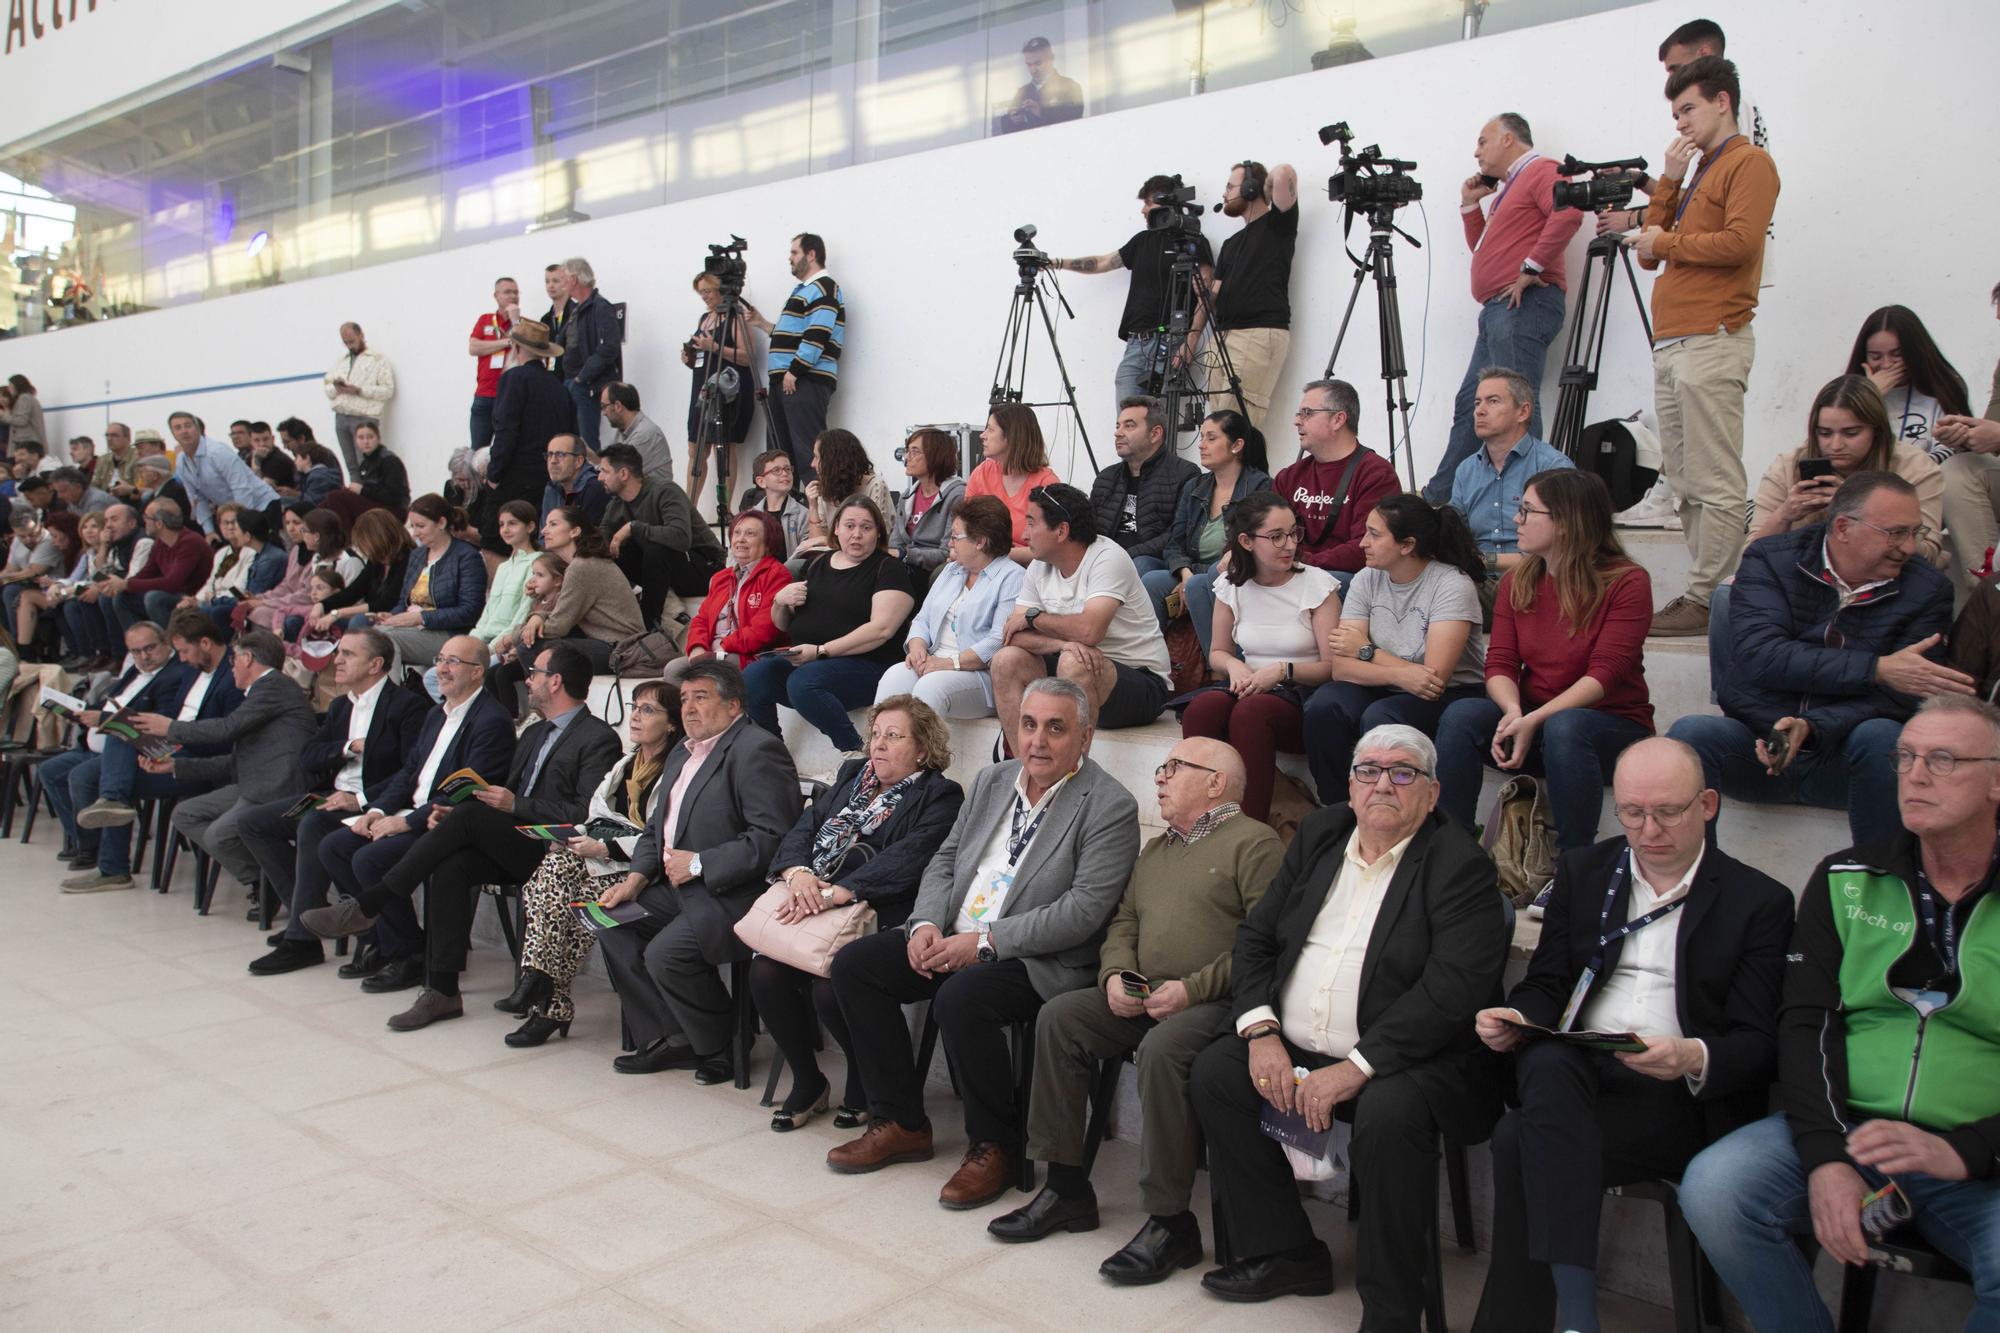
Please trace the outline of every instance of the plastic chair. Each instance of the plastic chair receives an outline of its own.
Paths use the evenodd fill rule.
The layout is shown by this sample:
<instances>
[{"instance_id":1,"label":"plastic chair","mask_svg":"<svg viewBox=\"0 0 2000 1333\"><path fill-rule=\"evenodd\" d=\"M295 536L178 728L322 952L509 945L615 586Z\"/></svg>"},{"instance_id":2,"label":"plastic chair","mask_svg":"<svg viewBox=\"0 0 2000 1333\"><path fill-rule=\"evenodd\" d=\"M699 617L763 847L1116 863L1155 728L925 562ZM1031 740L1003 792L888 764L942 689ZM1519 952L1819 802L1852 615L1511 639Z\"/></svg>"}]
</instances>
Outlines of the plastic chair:
<instances>
[{"instance_id":1,"label":"plastic chair","mask_svg":"<svg viewBox=\"0 0 2000 1333\"><path fill-rule=\"evenodd\" d=\"M1884 1271L1920 1278L1970 1285L1971 1277L1964 1269L1921 1239L1912 1228L1897 1231L1892 1241L1872 1240L1869 1247L1869 1263L1865 1266L1844 1268L1837 1333L1869 1333L1877 1278Z\"/></svg>"}]
</instances>

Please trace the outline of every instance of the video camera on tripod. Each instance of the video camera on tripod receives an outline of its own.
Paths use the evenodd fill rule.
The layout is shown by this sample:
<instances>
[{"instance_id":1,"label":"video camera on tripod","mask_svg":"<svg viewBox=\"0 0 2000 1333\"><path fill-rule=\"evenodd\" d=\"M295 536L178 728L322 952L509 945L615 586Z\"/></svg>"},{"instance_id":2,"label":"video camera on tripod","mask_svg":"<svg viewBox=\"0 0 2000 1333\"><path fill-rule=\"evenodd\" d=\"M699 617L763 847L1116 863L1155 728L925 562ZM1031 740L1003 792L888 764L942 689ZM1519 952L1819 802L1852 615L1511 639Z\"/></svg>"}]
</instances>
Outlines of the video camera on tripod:
<instances>
[{"instance_id":1,"label":"video camera on tripod","mask_svg":"<svg viewBox=\"0 0 2000 1333\"><path fill-rule=\"evenodd\" d=\"M732 234L728 243L722 245L708 244L709 255L703 262L703 273L718 278L724 298L740 297L747 275L747 265L742 253L747 249L747 243L743 238Z\"/></svg>"},{"instance_id":2,"label":"video camera on tripod","mask_svg":"<svg viewBox=\"0 0 2000 1333\"><path fill-rule=\"evenodd\" d=\"M1148 229L1187 238L1198 237L1201 233L1200 219L1201 207L1195 203L1196 187L1184 184L1182 176L1177 174L1171 178L1171 188L1150 195L1146 218Z\"/></svg>"},{"instance_id":3,"label":"video camera on tripod","mask_svg":"<svg viewBox=\"0 0 2000 1333\"><path fill-rule=\"evenodd\" d=\"M1601 162L1582 162L1571 155L1566 157L1558 169L1559 180L1553 186L1553 206L1557 209L1575 209L1594 212L1609 209L1622 209L1629 205L1635 191L1637 181L1643 177L1648 165L1644 157Z\"/></svg>"},{"instance_id":4,"label":"video camera on tripod","mask_svg":"<svg viewBox=\"0 0 2000 1333\"><path fill-rule=\"evenodd\" d=\"M1351 149L1354 134L1345 121L1320 128L1317 135L1323 145L1340 143L1340 171L1328 179L1328 197L1351 212L1388 214L1423 197L1421 184L1408 174L1418 167L1415 161L1385 157L1379 145L1370 145L1356 152Z\"/></svg>"},{"instance_id":5,"label":"video camera on tripod","mask_svg":"<svg viewBox=\"0 0 2000 1333\"><path fill-rule=\"evenodd\" d=\"M1012 231L1015 247L1011 255L1017 269L1017 279L995 369L989 404L1024 403L1033 407L1067 405L1093 470L1096 465L1073 383L1064 363L1054 321L1047 304L1052 298L1072 320L1074 315L1061 291L1054 259L1034 243L1038 231L1034 224L1023 224ZM1065 395L1061 400L1027 403L1028 356L1037 317L1046 333Z\"/></svg>"},{"instance_id":6,"label":"video camera on tripod","mask_svg":"<svg viewBox=\"0 0 2000 1333\"><path fill-rule=\"evenodd\" d=\"M1014 230L1013 236L1017 246L1012 255L1022 282L1032 282L1042 273L1053 269L1054 260L1033 243L1038 230L1034 224L1024 224Z\"/></svg>"}]
</instances>

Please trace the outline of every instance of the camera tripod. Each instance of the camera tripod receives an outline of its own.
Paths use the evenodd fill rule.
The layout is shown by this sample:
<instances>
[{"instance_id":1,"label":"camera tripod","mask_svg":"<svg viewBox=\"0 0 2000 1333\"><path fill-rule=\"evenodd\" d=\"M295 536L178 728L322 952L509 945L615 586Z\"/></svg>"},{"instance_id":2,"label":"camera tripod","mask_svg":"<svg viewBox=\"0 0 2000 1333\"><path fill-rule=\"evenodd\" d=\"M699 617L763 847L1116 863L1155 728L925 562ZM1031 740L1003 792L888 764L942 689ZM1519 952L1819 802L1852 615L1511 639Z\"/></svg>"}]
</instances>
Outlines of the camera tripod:
<instances>
[{"instance_id":1,"label":"camera tripod","mask_svg":"<svg viewBox=\"0 0 2000 1333\"><path fill-rule=\"evenodd\" d=\"M738 367L723 356L724 341L732 339L741 315L741 286L723 283L717 315L716 349L707 355L706 368L699 399L700 409L697 435L691 446L695 458L706 457L713 449L717 530L725 533L733 510L729 494L731 474L731 444L724 437L727 405L719 380L726 368L735 372L739 394L755 394L747 365ZM701 497L692 494L689 500L698 512Z\"/></svg>"},{"instance_id":2,"label":"camera tripod","mask_svg":"<svg viewBox=\"0 0 2000 1333\"><path fill-rule=\"evenodd\" d=\"M1248 419L1250 412L1226 345L1226 337L1219 325L1208 285L1202 281L1198 252L1192 236L1182 235L1175 243L1165 287L1154 371L1159 377L1158 397L1164 407L1169 442L1177 442L1181 430L1197 431L1211 396L1206 384L1197 384L1194 379L1195 357L1190 353L1176 365L1176 356L1184 346L1197 307L1203 314L1205 327L1210 331L1215 357L1239 411Z\"/></svg>"},{"instance_id":3,"label":"camera tripod","mask_svg":"<svg viewBox=\"0 0 2000 1333\"><path fill-rule=\"evenodd\" d=\"M1067 405L1094 475L1097 466L1073 383L1062 354L1048 301L1051 294L1069 318L1075 319L1051 267L1044 262L1018 261L1018 274L996 362L993 385L989 395L989 405L1012 403L1035 407ZM1030 344L1036 315L1046 333L1065 396L1061 399L1038 402L1025 402ZM1046 279L1048 291L1042 290Z\"/></svg>"},{"instance_id":4,"label":"camera tripod","mask_svg":"<svg viewBox=\"0 0 2000 1333\"><path fill-rule=\"evenodd\" d=\"M1652 329L1634 272L1630 253L1615 234L1595 237L1587 246L1587 258L1578 289L1578 310L1589 314L1572 322L1560 382L1559 396L1548 438L1550 443L1580 466L1587 466L1577 455L1586 421L1587 400L1598 382L1616 265L1621 260L1649 347L1652 343Z\"/></svg>"},{"instance_id":5,"label":"camera tripod","mask_svg":"<svg viewBox=\"0 0 2000 1333\"><path fill-rule=\"evenodd\" d=\"M1381 376L1385 383L1386 419L1392 423L1400 416L1402 448L1410 489L1419 490L1409 418L1411 406L1407 393L1407 373L1393 254L1393 233L1421 249L1421 243L1393 224L1393 207L1382 207L1369 212L1370 239L1365 258L1347 252L1355 268L1354 282L1325 371L1325 378L1334 378L1336 365L1363 283L1373 276L1377 294ZM1396 444L1392 434L1389 459L1395 463Z\"/></svg>"}]
</instances>

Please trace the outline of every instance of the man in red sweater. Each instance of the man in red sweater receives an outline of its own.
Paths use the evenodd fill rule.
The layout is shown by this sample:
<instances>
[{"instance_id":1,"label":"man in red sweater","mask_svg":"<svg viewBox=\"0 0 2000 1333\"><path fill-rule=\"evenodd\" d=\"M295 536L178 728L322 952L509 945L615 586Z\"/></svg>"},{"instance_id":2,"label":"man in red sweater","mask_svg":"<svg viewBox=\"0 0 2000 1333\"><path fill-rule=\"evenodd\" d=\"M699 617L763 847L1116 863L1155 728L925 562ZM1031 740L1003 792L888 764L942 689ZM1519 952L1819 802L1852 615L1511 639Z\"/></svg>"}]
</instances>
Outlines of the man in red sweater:
<instances>
[{"instance_id":1,"label":"man in red sweater","mask_svg":"<svg viewBox=\"0 0 2000 1333\"><path fill-rule=\"evenodd\" d=\"M1345 380L1317 380L1307 385L1294 420L1301 448L1299 459L1276 474L1274 489L1291 505L1302 531L1297 560L1332 572L1343 589L1364 563L1360 542L1368 514L1379 500L1404 489L1390 461L1360 445L1357 434L1360 397Z\"/></svg>"},{"instance_id":2,"label":"man in red sweater","mask_svg":"<svg viewBox=\"0 0 2000 1333\"><path fill-rule=\"evenodd\" d=\"M187 527L185 514L174 500L158 497L145 506L144 527L153 544L145 564L128 578L114 575L105 581L99 596L110 597L123 630L146 619L165 627L180 598L196 593L210 573L214 553L201 533Z\"/></svg>"},{"instance_id":3,"label":"man in red sweater","mask_svg":"<svg viewBox=\"0 0 2000 1333\"><path fill-rule=\"evenodd\" d=\"M1518 371L1538 390L1528 433L1541 439L1540 389L1549 347L1563 327L1565 307L1564 248L1583 220L1580 211L1554 209L1552 188L1558 176L1556 162L1535 152L1529 123L1517 113L1504 112L1482 126L1475 148L1476 172L1461 185L1461 215L1471 259L1471 293L1481 309L1465 379L1458 392L1447 450L1423 493L1433 505L1448 501L1457 466L1480 447L1473 428L1473 412L1481 369L1495 365ZM1482 200L1493 199L1490 211L1482 211Z\"/></svg>"}]
</instances>

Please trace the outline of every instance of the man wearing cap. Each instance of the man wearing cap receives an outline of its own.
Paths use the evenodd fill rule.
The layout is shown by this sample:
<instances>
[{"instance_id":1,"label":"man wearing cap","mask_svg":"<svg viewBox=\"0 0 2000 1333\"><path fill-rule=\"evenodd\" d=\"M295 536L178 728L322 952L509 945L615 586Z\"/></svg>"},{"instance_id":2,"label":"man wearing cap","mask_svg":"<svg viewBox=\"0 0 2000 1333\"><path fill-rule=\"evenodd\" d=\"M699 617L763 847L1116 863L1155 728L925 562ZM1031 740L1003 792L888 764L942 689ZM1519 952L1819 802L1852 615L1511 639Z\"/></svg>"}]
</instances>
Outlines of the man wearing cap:
<instances>
[{"instance_id":1,"label":"man wearing cap","mask_svg":"<svg viewBox=\"0 0 2000 1333\"><path fill-rule=\"evenodd\" d=\"M516 321L510 330L507 364L500 377L493 410L494 435L487 470L487 503L480 507L480 542L486 550L505 556L509 549L498 533L498 511L506 501L520 499L537 506L547 483L545 449L555 435L576 433L575 407L560 378L546 366L545 359L558 354L545 323L526 319Z\"/></svg>"}]
</instances>

